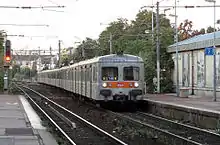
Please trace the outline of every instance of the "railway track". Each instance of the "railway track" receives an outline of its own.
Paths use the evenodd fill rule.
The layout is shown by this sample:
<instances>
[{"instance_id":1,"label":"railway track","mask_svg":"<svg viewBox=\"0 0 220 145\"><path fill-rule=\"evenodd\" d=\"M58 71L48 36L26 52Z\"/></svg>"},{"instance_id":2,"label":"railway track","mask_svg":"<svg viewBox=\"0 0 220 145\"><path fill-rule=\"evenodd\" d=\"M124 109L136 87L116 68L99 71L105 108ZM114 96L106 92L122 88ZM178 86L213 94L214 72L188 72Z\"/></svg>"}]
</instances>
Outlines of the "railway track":
<instances>
[{"instance_id":1,"label":"railway track","mask_svg":"<svg viewBox=\"0 0 220 145\"><path fill-rule=\"evenodd\" d=\"M170 138L170 143L174 144L183 145L181 144L194 145L219 145L220 141L220 135L206 130L194 127L176 122L163 118L150 114L142 112L137 112L135 113L122 113L121 115L124 117L137 123L139 123L150 128L154 128L159 132L157 133L161 132L162 134L166 134L171 137Z\"/></svg>"},{"instance_id":2,"label":"railway track","mask_svg":"<svg viewBox=\"0 0 220 145\"><path fill-rule=\"evenodd\" d=\"M127 145L127 144L108 133L99 128L81 117L58 104L32 89L22 85L16 85L16 87L22 91L31 101L50 121L60 132L63 136L68 142L69 144L76 145Z\"/></svg>"},{"instance_id":3,"label":"railway track","mask_svg":"<svg viewBox=\"0 0 220 145\"><path fill-rule=\"evenodd\" d=\"M190 126L182 124L172 121L156 116L149 114L141 112L129 113L118 113L106 110L102 108L97 108L97 109L102 111L103 112L107 112L108 115L113 114L110 116L118 116L118 117L122 122L131 128L141 128L143 132L140 132L140 139L149 137L152 138L158 142L161 142L168 145L215 145L219 144L220 140L220 136L219 135L205 130ZM96 106L92 106L90 107L94 107ZM155 145L157 144L156 142Z\"/></svg>"}]
</instances>

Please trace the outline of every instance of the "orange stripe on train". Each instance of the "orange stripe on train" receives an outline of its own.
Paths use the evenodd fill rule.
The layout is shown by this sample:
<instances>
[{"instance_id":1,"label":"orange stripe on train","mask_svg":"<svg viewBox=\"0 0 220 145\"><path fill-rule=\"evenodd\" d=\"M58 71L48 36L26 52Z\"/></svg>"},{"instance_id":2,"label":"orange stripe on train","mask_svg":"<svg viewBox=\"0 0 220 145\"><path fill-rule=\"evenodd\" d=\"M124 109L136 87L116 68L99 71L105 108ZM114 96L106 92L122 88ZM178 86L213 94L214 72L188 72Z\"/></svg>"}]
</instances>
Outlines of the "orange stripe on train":
<instances>
[{"instance_id":1,"label":"orange stripe on train","mask_svg":"<svg viewBox=\"0 0 220 145\"><path fill-rule=\"evenodd\" d=\"M134 82L107 82L107 88L133 88L134 86Z\"/></svg>"}]
</instances>

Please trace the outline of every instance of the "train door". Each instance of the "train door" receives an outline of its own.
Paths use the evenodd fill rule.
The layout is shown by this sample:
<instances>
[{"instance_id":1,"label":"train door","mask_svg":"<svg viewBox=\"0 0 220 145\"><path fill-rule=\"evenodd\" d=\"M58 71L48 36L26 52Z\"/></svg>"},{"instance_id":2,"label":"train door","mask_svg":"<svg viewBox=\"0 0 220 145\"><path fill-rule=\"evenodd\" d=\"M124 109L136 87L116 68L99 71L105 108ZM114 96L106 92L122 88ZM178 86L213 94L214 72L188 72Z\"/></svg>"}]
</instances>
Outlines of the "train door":
<instances>
[{"instance_id":1,"label":"train door","mask_svg":"<svg viewBox=\"0 0 220 145\"><path fill-rule=\"evenodd\" d=\"M61 83L62 75L62 71L59 71L59 87L61 87Z\"/></svg>"},{"instance_id":2,"label":"train door","mask_svg":"<svg viewBox=\"0 0 220 145\"><path fill-rule=\"evenodd\" d=\"M84 96L88 97L87 96L87 87L88 73L88 68L89 70L88 66L89 65L85 66L85 67L84 71L85 69L84 73L84 77L85 81L84 79L85 84L84 85L85 87L84 92Z\"/></svg>"},{"instance_id":3,"label":"train door","mask_svg":"<svg viewBox=\"0 0 220 145\"><path fill-rule=\"evenodd\" d=\"M92 65L90 65L89 70L89 97L92 98Z\"/></svg>"},{"instance_id":4,"label":"train door","mask_svg":"<svg viewBox=\"0 0 220 145\"><path fill-rule=\"evenodd\" d=\"M84 86L83 83L84 85L84 69L82 65L81 70L81 74L80 72L81 79L80 83L81 81L80 85L81 83L81 89L80 94L83 95L83 92L84 88L83 90Z\"/></svg>"},{"instance_id":5,"label":"train door","mask_svg":"<svg viewBox=\"0 0 220 145\"><path fill-rule=\"evenodd\" d=\"M80 79L81 81L80 74L80 67L77 67L77 93L80 94Z\"/></svg>"},{"instance_id":6,"label":"train door","mask_svg":"<svg viewBox=\"0 0 220 145\"><path fill-rule=\"evenodd\" d=\"M94 64L92 70L92 79L93 77L92 87L90 88L92 92L92 98L95 99L96 99L96 97L97 93L96 95L97 87L97 68L96 64Z\"/></svg>"},{"instance_id":7,"label":"train door","mask_svg":"<svg viewBox=\"0 0 220 145\"><path fill-rule=\"evenodd\" d=\"M70 73L71 77L71 84L70 91L73 92L73 88L74 82L73 84L74 78L74 70L75 69L71 68L71 75Z\"/></svg>"},{"instance_id":8,"label":"train door","mask_svg":"<svg viewBox=\"0 0 220 145\"><path fill-rule=\"evenodd\" d=\"M74 70L75 69L74 73L75 77L74 82L75 83L74 87L75 91L74 90L75 94L77 89L77 83L76 85L77 81L77 68L75 66Z\"/></svg>"}]
</instances>

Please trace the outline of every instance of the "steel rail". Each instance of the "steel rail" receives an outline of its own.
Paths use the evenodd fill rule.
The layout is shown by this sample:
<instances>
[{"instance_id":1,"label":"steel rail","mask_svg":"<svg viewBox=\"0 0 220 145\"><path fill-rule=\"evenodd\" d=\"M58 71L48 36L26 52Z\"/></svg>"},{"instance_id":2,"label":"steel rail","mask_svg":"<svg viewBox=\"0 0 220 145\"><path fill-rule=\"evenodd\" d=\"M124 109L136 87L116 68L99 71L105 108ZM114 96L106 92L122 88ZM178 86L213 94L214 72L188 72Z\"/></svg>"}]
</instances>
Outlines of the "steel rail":
<instances>
[{"instance_id":1,"label":"steel rail","mask_svg":"<svg viewBox=\"0 0 220 145\"><path fill-rule=\"evenodd\" d=\"M170 136L168 137L170 140L170 137L174 137L173 138L175 141L176 139L182 141L182 144L180 145L186 145L184 144L191 145L203 145L203 144L193 141L187 138L185 138L181 136L175 134L167 131L168 130L161 129L152 125L145 123L139 120L133 118L127 115L121 114L122 113L117 113L113 112L113 114L117 115L126 119L131 122L139 124L150 129L153 129L156 133L162 135L160 134L165 134L166 136Z\"/></svg>"},{"instance_id":2,"label":"steel rail","mask_svg":"<svg viewBox=\"0 0 220 145\"><path fill-rule=\"evenodd\" d=\"M107 132L101 129L95 125L93 124L81 117L67 109L53 101L49 99L40 93L26 86L22 85L22 87L23 87L30 90L35 93L42 97L51 103L58 107L74 116L81 121L92 127L102 133L114 140L122 145L127 145L129 144L125 143L119 139L115 137Z\"/></svg>"},{"instance_id":3,"label":"steel rail","mask_svg":"<svg viewBox=\"0 0 220 145\"><path fill-rule=\"evenodd\" d=\"M145 116L154 117L154 118L169 122L169 123L173 123L179 125L192 129L206 133L208 133L216 136L220 138L220 134L214 133L216 132L211 132L207 130L196 127L181 123L173 121L174 120L171 120L158 116L151 114L150 114L143 112L139 112L137 113L141 114Z\"/></svg>"},{"instance_id":4,"label":"steel rail","mask_svg":"<svg viewBox=\"0 0 220 145\"><path fill-rule=\"evenodd\" d=\"M58 127L60 126L56 124L56 123L44 110L31 98L22 88L15 84L18 89L19 89L31 100L42 113L56 126L59 130L68 140L72 145L76 145L74 141L61 129L63 128Z\"/></svg>"}]
</instances>

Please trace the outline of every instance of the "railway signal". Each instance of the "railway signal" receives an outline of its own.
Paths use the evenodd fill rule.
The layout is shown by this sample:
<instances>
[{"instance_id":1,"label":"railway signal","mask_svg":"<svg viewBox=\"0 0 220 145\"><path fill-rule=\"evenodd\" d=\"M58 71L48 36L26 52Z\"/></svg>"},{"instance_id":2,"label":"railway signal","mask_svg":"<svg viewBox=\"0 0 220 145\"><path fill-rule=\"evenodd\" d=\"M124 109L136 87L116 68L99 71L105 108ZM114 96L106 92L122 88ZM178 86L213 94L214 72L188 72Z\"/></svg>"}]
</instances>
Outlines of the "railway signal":
<instances>
[{"instance_id":1,"label":"railway signal","mask_svg":"<svg viewBox=\"0 0 220 145\"><path fill-rule=\"evenodd\" d=\"M5 55L4 59L6 64L9 64L11 60L11 41L10 40L6 40L5 47Z\"/></svg>"}]
</instances>

